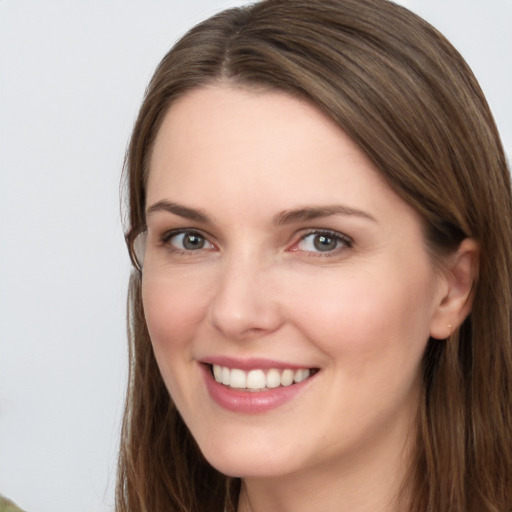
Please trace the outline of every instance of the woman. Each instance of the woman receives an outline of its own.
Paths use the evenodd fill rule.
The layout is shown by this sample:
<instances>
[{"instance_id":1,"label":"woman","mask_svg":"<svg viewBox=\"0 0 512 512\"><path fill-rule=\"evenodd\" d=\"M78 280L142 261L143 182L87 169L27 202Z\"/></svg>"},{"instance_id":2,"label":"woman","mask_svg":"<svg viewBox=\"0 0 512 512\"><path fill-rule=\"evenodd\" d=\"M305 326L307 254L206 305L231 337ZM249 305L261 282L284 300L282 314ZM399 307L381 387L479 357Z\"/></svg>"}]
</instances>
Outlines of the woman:
<instances>
[{"instance_id":1,"label":"woman","mask_svg":"<svg viewBox=\"0 0 512 512\"><path fill-rule=\"evenodd\" d=\"M130 291L130 378L122 440L118 489L119 511L287 510L414 511L512 511L511 211L510 182L504 153L491 114L475 79L461 57L439 33L409 11L383 0L272 0L224 12L193 28L164 58L151 81L131 138L126 166L129 201L129 245L134 266Z\"/></svg>"}]
</instances>

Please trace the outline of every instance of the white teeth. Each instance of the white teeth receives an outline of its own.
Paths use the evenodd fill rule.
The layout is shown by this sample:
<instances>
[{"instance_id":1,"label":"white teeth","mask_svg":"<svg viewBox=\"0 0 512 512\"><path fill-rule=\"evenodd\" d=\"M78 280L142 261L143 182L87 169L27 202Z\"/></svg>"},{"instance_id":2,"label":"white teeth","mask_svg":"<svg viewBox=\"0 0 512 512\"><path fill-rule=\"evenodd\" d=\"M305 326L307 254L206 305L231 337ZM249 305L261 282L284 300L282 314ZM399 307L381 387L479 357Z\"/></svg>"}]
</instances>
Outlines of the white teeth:
<instances>
[{"instance_id":1,"label":"white teeth","mask_svg":"<svg viewBox=\"0 0 512 512\"><path fill-rule=\"evenodd\" d=\"M310 376L310 371L307 369L300 369L295 372L294 379L295 383L297 383L301 382Z\"/></svg>"},{"instance_id":2,"label":"white teeth","mask_svg":"<svg viewBox=\"0 0 512 512\"><path fill-rule=\"evenodd\" d=\"M293 384L302 382L311 375L311 370L304 368L296 370L288 369L281 370L277 369L269 369L266 373L261 369L250 370L249 372L235 368L231 369L227 367L217 365L213 365L213 374L216 381L224 385L239 389L247 389L253 391L275 388L281 386L285 387Z\"/></svg>"},{"instance_id":3,"label":"white teeth","mask_svg":"<svg viewBox=\"0 0 512 512\"><path fill-rule=\"evenodd\" d=\"M246 387L246 380L247 382L246 374L243 370L237 369L232 369L230 373L230 383L229 385L234 388L240 388L242 389Z\"/></svg>"},{"instance_id":4,"label":"white teeth","mask_svg":"<svg viewBox=\"0 0 512 512\"><path fill-rule=\"evenodd\" d=\"M222 384L230 386L230 372L229 368L225 367L223 367L222 370L222 375L221 379Z\"/></svg>"},{"instance_id":5,"label":"white teeth","mask_svg":"<svg viewBox=\"0 0 512 512\"><path fill-rule=\"evenodd\" d=\"M282 372L280 381L282 386L288 386L292 384L294 379L294 371L290 369L287 369Z\"/></svg>"},{"instance_id":6,"label":"white teeth","mask_svg":"<svg viewBox=\"0 0 512 512\"><path fill-rule=\"evenodd\" d=\"M249 389L260 389L266 387L266 378L264 372L261 370L251 370L247 375L247 380L246 387Z\"/></svg>"},{"instance_id":7,"label":"white teeth","mask_svg":"<svg viewBox=\"0 0 512 512\"><path fill-rule=\"evenodd\" d=\"M222 367L221 367L217 365L213 365L213 369L214 377L217 382L222 382L222 376L223 372Z\"/></svg>"},{"instance_id":8,"label":"white teeth","mask_svg":"<svg viewBox=\"0 0 512 512\"><path fill-rule=\"evenodd\" d=\"M268 388L275 388L279 386L280 386L281 382L280 374L278 370L276 369L273 369L269 370L266 376L266 383Z\"/></svg>"}]
</instances>

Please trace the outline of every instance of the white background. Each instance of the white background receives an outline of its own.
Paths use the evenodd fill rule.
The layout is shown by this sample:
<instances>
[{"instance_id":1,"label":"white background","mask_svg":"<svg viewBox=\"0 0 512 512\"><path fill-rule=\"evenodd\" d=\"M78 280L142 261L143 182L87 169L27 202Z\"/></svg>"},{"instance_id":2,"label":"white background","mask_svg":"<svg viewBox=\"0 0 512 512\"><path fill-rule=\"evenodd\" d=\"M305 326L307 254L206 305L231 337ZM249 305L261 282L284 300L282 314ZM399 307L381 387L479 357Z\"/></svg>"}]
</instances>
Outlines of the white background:
<instances>
[{"instance_id":1,"label":"white background","mask_svg":"<svg viewBox=\"0 0 512 512\"><path fill-rule=\"evenodd\" d=\"M176 39L190 26L224 7L245 3L226 0L44 0L0 0L0 491L31 512L89 512L112 510L117 446L126 373L125 296L129 264L125 251L120 218L119 179L125 147L145 87L156 64ZM402 0L403 4L420 14L442 30L469 61L487 94L510 158L512 152L512 0Z\"/></svg>"}]
</instances>

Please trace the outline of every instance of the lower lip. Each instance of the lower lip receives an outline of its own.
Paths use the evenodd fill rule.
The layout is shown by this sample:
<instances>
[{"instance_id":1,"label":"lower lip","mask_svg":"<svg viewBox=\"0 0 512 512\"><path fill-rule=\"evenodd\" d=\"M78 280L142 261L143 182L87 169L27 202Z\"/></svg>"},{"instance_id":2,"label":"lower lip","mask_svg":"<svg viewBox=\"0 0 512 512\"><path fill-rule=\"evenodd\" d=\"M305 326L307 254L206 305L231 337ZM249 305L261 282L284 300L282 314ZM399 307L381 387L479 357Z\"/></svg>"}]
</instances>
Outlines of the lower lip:
<instances>
[{"instance_id":1,"label":"lower lip","mask_svg":"<svg viewBox=\"0 0 512 512\"><path fill-rule=\"evenodd\" d=\"M219 406L230 411L245 414L257 414L264 413L279 407L291 401L307 387L316 374L299 383L284 387L278 387L262 391L250 392L232 388L219 383L214 379L209 365L201 364L207 388L211 397Z\"/></svg>"}]
</instances>

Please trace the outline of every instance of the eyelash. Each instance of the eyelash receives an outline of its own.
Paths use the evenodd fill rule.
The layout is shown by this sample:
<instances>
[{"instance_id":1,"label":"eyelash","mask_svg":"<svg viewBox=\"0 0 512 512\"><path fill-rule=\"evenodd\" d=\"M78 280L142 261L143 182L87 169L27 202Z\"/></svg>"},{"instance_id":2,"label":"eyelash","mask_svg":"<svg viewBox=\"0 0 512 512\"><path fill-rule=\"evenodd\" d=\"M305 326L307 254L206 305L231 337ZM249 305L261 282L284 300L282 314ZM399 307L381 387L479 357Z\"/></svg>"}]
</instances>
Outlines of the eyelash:
<instances>
[{"instance_id":1,"label":"eyelash","mask_svg":"<svg viewBox=\"0 0 512 512\"><path fill-rule=\"evenodd\" d=\"M191 255L195 252L199 253L203 250L213 250L214 244L209 241L209 237L201 233L201 231L193 229L179 229L169 231L163 234L160 239L161 243L174 253L181 254ZM353 240L348 236L338 232L330 230L311 230L301 236L300 239L287 251L294 252L298 252L302 250L297 247L309 237L323 237L336 241L336 248L324 252L319 250L318 251L308 250L302 251L309 256L316 257L329 257L337 255L341 252L353 246ZM203 240L205 245L209 245L211 247L201 247L194 249L179 248L172 244L172 239L180 235L187 236L196 236Z\"/></svg>"},{"instance_id":2,"label":"eyelash","mask_svg":"<svg viewBox=\"0 0 512 512\"><path fill-rule=\"evenodd\" d=\"M309 256L320 257L329 257L339 255L340 252L350 248L353 246L353 240L348 236L338 232L330 230L313 230L302 235L299 241L292 247L291 251L298 251L298 245L309 237L324 237L332 240L336 242L336 248L324 252L320 251L305 251Z\"/></svg>"},{"instance_id":3,"label":"eyelash","mask_svg":"<svg viewBox=\"0 0 512 512\"><path fill-rule=\"evenodd\" d=\"M201 247L197 249L191 249L181 248L177 247L172 244L172 239L180 235L189 236L195 236L201 238L204 242L204 244L212 246L214 245L209 240L208 236L203 235L200 231L193 229L180 229L169 231L163 234L160 239L161 243L165 246L171 251L178 254L185 254L190 255L195 252L202 252L202 250L212 250L209 248Z\"/></svg>"}]
</instances>

